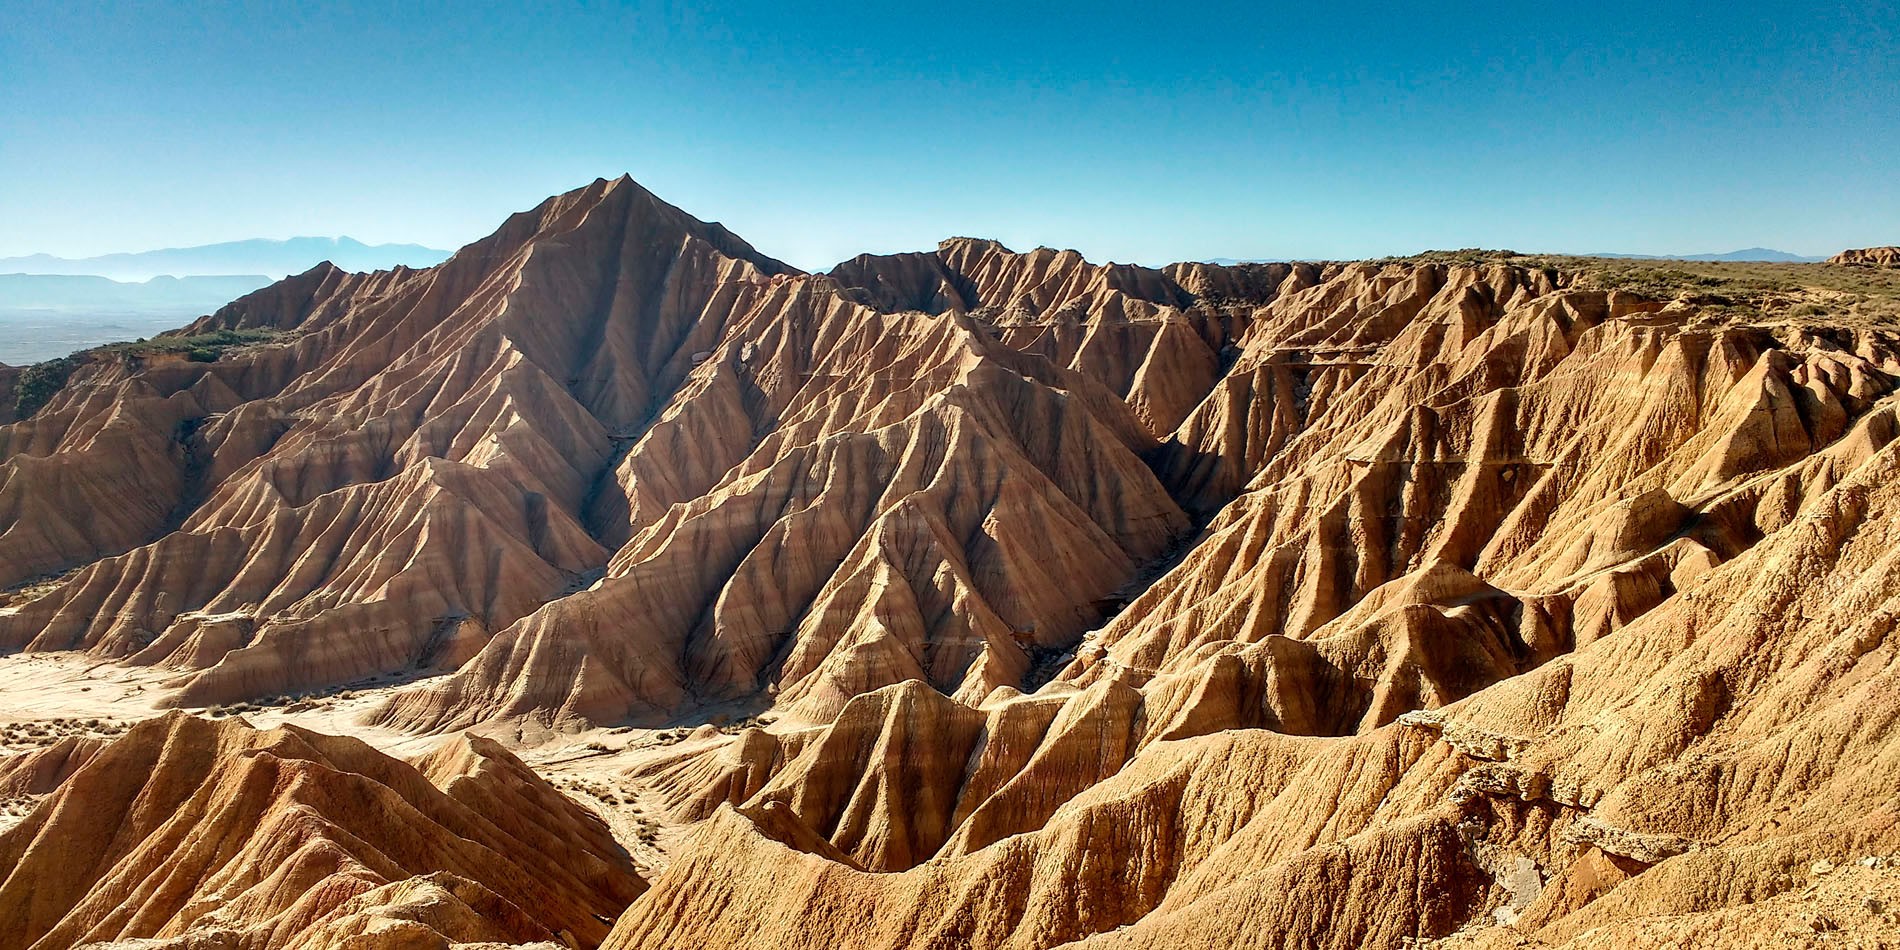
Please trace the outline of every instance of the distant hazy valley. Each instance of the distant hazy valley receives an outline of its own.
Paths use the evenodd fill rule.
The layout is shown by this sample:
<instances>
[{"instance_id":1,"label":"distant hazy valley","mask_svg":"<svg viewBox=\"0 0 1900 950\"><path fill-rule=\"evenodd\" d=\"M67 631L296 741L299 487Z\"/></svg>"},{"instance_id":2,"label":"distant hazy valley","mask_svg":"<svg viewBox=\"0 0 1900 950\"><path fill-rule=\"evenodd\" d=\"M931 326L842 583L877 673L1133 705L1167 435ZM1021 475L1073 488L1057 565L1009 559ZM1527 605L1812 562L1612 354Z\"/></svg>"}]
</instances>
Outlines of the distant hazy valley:
<instances>
[{"instance_id":1,"label":"distant hazy valley","mask_svg":"<svg viewBox=\"0 0 1900 950\"><path fill-rule=\"evenodd\" d=\"M367 244L348 237L297 237L283 240L251 239L195 246L75 258L39 254L0 258L0 274L87 275L104 277L123 282L143 282L159 276L171 277L265 274L272 280L303 272L325 259L348 271L366 271L400 266L423 267L439 263L451 253L414 244Z\"/></svg>"},{"instance_id":2,"label":"distant hazy valley","mask_svg":"<svg viewBox=\"0 0 1900 950\"><path fill-rule=\"evenodd\" d=\"M64 258L45 254L0 258L0 364L21 365L46 360L99 344L148 337L211 312L239 296L327 260L348 271L375 271L399 266L428 267L447 258L448 252L411 244L368 245L350 238L301 237L284 240L257 239L82 258Z\"/></svg>"}]
</instances>

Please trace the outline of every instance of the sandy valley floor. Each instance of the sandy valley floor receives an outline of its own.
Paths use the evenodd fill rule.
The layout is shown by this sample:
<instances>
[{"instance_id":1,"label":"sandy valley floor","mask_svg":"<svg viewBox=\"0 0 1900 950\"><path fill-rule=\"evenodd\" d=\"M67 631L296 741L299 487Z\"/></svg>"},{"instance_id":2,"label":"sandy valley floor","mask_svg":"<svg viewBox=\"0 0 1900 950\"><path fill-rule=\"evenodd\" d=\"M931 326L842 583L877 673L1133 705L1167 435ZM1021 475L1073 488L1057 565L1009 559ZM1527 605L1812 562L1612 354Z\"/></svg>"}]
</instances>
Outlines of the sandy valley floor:
<instances>
[{"instance_id":1,"label":"sandy valley floor","mask_svg":"<svg viewBox=\"0 0 1900 950\"><path fill-rule=\"evenodd\" d=\"M58 652L0 656L0 757L46 746L68 736L113 737L138 721L165 713L172 672L105 662L78 653ZM680 731L622 727L569 734L547 734L525 741L518 735L493 734L545 778L603 818L642 869L662 868L691 831L667 820L652 788L626 774L653 757L673 751ZM290 724L325 733L353 736L391 755L408 758L424 754L444 740L445 736L417 736L363 722L370 709L396 690L415 687L420 680L369 680L322 694L289 698L286 702L189 711L213 717L240 716L260 729ZM16 823L32 808L32 796L0 801L0 831ZM690 741L709 742L724 738L708 728Z\"/></svg>"}]
</instances>

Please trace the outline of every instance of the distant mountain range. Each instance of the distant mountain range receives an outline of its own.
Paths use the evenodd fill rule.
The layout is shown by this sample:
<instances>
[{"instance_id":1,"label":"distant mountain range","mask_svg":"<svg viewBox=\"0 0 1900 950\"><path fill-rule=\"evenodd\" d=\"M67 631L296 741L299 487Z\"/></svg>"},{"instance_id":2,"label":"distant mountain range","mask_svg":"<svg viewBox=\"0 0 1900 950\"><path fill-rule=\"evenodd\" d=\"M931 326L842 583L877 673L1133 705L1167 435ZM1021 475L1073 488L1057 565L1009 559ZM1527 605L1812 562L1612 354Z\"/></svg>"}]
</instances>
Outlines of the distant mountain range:
<instances>
[{"instance_id":1,"label":"distant mountain range","mask_svg":"<svg viewBox=\"0 0 1900 950\"><path fill-rule=\"evenodd\" d=\"M235 298L272 283L275 278L259 275L156 277L144 282L123 282L96 275L0 274L0 363L18 365L36 362L105 343L145 338L215 311Z\"/></svg>"},{"instance_id":2,"label":"distant mountain range","mask_svg":"<svg viewBox=\"0 0 1900 950\"><path fill-rule=\"evenodd\" d=\"M195 316L207 313L240 296L272 283L274 278L261 275L235 275L175 277L163 276L140 282L121 282L101 276L0 273L0 311L25 310L60 312L82 312L91 314L169 312L184 316Z\"/></svg>"},{"instance_id":3,"label":"distant mountain range","mask_svg":"<svg viewBox=\"0 0 1900 950\"><path fill-rule=\"evenodd\" d=\"M272 280L302 272L325 259L348 271L374 271L401 265L424 267L444 261L452 252L411 244L366 244L348 237L296 237L285 240L251 239L198 246L113 254L84 258L64 258L46 254L0 258L0 274L89 275L139 283L160 276L184 277L263 274Z\"/></svg>"},{"instance_id":4,"label":"distant mountain range","mask_svg":"<svg viewBox=\"0 0 1900 950\"><path fill-rule=\"evenodd\" d=\"M427 267L448 258L449 252L412 244L368 245L350 238L301 237L284 240L257 239L74 259L41 254L0 259L0 363L20 366L104 343L147 337L212 312L236 298L327 260L348 271L384 270L399 265Z\"/></svg>"},{"instance_id":5,"label":"distant mountain range","mask_svg":"<svg viewBox=\"0 0 1900 950\"><path fill-rule=\"evenodd\" d=\"M1573 256L1621 259L1701 261L1706 262L1747 262L1814 263L1824 261L1824 257L1804 256L1770 248L1752 247L1728 252L1681 255L1654 255L1602 252L1582 254ZM1213 258L1206 263L1228 266L1245 263L1259 263L1267 259Z\"/></svg>"},{"instance_id":6,"label":"distant mountain range","mask_svg":"<svg viewBox=\"0 0 1900 950\"><path fill-rule=\"evenodd\" d=\"M1708 262L1764 262L1787 263L1814 263L1824 261L1824 257L1798 255L1793 253L1769 248L1753 247L1728 252L1684 255L1653 255L1600 252L1580 256L1622 259L1700 261Z\"/></svg>"}]
</instances>

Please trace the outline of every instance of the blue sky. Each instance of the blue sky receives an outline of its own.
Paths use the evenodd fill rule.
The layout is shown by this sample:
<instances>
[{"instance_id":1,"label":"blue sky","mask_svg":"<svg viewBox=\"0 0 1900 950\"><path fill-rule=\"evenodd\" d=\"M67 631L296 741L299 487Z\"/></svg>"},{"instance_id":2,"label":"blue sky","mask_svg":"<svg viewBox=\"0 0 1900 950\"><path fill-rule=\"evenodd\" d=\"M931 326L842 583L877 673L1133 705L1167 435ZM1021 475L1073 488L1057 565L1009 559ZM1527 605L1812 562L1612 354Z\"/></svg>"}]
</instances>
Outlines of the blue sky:
<instances>
[{"instance_id":1,"label":"blue sky","mask_svg":"<svg viewBox=\"0 0 1900 950\"><path fill-rule=\"evenodd\" d=\"M1900 11L1890 3L1294 4L958 4L802 7L791 3L556 5L530 12L477 4L335 5L0 3L0 256L37 251L74 255L306 233L459 247L549 194L624 172L698 217L722 221L768 253L815 268L859 252L926 248L954 233L1077 248L1094 259L1151 262L1212 257L1361 257L1464 245L1558 251L1703 252L1761 245L1814 254L1900 238Z\"/></svg>"}]
</instances>

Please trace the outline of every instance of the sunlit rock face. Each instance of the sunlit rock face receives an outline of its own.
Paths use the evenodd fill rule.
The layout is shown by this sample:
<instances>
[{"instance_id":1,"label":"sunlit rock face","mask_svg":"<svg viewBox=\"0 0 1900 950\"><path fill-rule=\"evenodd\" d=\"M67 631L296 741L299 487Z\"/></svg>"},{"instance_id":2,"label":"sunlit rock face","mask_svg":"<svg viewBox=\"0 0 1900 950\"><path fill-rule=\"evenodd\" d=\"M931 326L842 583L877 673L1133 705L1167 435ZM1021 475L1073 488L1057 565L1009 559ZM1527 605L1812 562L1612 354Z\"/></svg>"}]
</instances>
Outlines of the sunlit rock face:
<instances>
[{"instance_id":1,"label":"sunlit rock face","mask_svg":"<svg viewBox=\"0 0 1900 950\"><path fill-rule=\"evenodd\" d=\"M24 823L1 835L0 946L48 948L143 939L147 947L413 947L445 942L568 940L591 946L604 937L607 921L646 888L601 821L555 791L507 752L488 740L458 740L414 765L381 754L358 740L296 729L258 730L237 720L214 722L175 713L140 724L78 764Z\"/></svg>"},{"instance_id":2,"label":"sunlit rock face","mask_svg":"<svg viewBox=\"0 0 1900 950\"><path fill-rule=\"evenodd\" d=\"M1755 926L1889 933L1887 855L1896 851L1895 550L1900 550L1899 333L1876 323L1605 290L1562 264L1515 259L1141 268L957 237L932 252L854 258L821 275L798 272L621 178L553 198L434 268L355 275L324 266L242 298L183 332L249 334L208 362L159 351L84 359L31 414L0 429L0 642L7 651L70 651L167 673L166 703L190 708L322 689L372 676L440 674L379 697L367 720L383 732L451 738L429 758L406 764L346 738L175 717L0 759L0 791L44 799L0 841L0 915L23 921L17 947L150 938L193 947L398 946L550 940L621 947L1392 947L1441 939L1449 946L1746 946ZM609 772L681 834L650 891L606 826L476 730L524 748L605 727L681 726L666 745L600 749Z\"/></svg>"}]
</instances>

